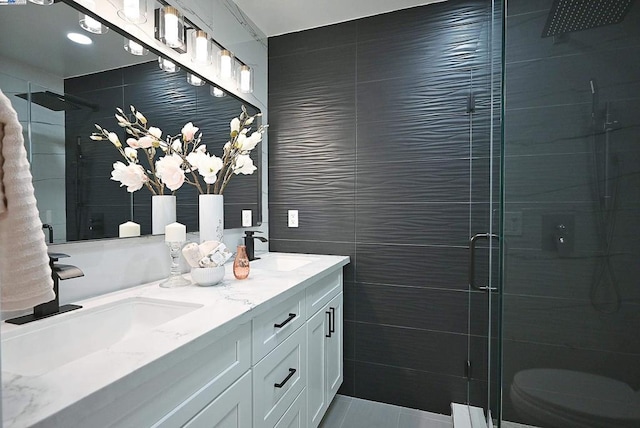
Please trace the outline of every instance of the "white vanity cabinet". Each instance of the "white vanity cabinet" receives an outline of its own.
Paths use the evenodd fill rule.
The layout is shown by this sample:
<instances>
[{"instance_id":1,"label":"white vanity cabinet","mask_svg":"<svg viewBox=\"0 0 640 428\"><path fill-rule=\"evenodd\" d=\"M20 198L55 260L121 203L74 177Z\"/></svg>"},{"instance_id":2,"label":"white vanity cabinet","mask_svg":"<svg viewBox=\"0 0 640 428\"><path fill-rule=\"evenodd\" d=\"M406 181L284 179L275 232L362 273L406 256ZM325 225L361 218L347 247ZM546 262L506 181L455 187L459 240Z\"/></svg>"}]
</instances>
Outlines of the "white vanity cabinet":
<instances>
[{"instance_id":1,"label":"white vanity cabinet","mask_svg":"<svg viewBox=\"0 0 640 428\"><path fill-rule=\"evenodd\" d=\"M3 426L7 428L82 428L86 427L117 428L141 427L164 428L316 428L341 384L343 377L343 286L342 267L349 262L348 257L298 254L270 253L262 257L281 261L294 260L299 266L289 270L287 265L269 264L281 270L255 269L249 282L230 280L220 287L186 287L174 290L161 289L154 283L122 291L95 301L80 302L93 311L128 299L149 300L194 306L190 312L111 345L103 351L93 352L38 376L23 376L10 371L3 371Z\"/></svg>"},{"instance_id":2,"label":"white vanity cabinet","mask_svg":"<svg viewBox=\"0 0 640 428\"><path fill-rule=\"evenodd\" d=\"M314 313L306 324L307 329L308 381L307 385L308 419L308 428L314 428L318 426L343 381L343 299L342 286L333 289L333 293L325 297L332 299Z\"/></svg>"}]
</instances>

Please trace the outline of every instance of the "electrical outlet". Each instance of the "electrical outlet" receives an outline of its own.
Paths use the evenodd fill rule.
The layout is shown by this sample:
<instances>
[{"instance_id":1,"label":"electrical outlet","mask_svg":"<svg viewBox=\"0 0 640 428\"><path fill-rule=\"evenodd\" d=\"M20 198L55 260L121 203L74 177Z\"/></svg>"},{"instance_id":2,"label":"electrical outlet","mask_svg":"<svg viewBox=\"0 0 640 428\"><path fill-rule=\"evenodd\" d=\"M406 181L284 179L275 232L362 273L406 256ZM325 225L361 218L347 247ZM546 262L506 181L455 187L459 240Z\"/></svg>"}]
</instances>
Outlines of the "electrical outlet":
<instances>
[{"instance_id":1,"label":"electrical outlet","mask_svg":"<svg viewBox=\"0 0 640 428\"><path fill-rule=\"evenodd\" d=\"M288 210L288 227L293 228L297 228L298 226L298 210Z\"/></svg>"},{"instance_id":2,"label":"electrical outlet","mask_svg":"<svg viewBox=\"0 0 640 428\"><path fill-rule=\"evenodd\" d=\"M250 210L242 210L242 227L251 227L252 225L252 211Z\"/></svg>"}]
</instances>

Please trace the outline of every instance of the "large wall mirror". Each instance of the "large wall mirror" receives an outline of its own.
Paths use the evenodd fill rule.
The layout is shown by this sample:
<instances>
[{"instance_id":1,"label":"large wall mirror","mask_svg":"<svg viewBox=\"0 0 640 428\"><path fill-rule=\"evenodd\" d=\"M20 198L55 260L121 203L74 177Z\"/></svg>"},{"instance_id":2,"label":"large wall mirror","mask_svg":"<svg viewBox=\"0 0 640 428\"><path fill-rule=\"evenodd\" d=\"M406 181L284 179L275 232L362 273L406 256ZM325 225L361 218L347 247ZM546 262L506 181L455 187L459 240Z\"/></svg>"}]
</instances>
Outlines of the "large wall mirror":
<instances>
[{"instance_id":1,"label":"large wall mirror","mask_svg":"<svg viewBox=\"0 0 640 428\"><path fill-rule=\"evenodd\" d=\"M117 150L107 141L94 141L89 138L96 122L109 130L120 132L122 141L127 139L114 118L116 106L127 110L131 104L145 114L150 124L160 128L167 134L176 135L187 121L200 128L209 153L221 156L223 146L229 137L229 121L240 113L243 104L252 115L259 109L205 82L199 87L187 82L187 69L171 73L159 68L157 52L150 46L146 55L133 55L124 49L127 40L113 28L102 34L90 34L79 27L79 11L62 1L49 6L28 4L2 7L0 15L0 88L10 98L24 129L25 142L31 163L38 206L43 223L50 225L54 242L118 237L118 224L131 220L140 224L142 234L151 234L151 193L144 188L132 194L111 179L112 163L123 160ZM252 210L253 226L261 222L261 170L252 174L235 176L225 191L225 228L241 228L242 210ZM186 224L188 231L198 231L197 189L185 185L177 191L177 221ZM80 33L93 42L85 46L69 40L67 33ZM255 165L261 167L261 147L250 152ZM153 20L153 10L149 4L150 15Z\"/></svg>"}]
</instances>

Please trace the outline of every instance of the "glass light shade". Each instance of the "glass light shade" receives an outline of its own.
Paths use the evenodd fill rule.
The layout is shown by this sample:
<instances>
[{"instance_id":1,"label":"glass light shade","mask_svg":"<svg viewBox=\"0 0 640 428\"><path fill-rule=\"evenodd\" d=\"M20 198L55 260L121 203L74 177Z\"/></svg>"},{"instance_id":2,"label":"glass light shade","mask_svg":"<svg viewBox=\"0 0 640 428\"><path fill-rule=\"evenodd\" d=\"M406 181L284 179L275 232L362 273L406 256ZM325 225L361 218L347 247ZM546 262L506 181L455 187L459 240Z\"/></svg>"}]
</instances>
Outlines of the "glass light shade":
<instances>
[{"instance_id":1,"label":"glass light shade","mask_svg":"<svg viewBox=\"0 0 640 428\"><path fill-rule=\"evenodd\" d=\"M250 67L246 65L241 65L238 70L238 74L237 89L242 93L249 93L253 92L253 75L252 71Z\"/></svg>"},{"instance_id":2,"label":"glass light shade","mask_svg":"<svg viewBox=\"0 0 640 428\"><path fill-rule=\"evenodd\" d=\"M197 76L194 75L190 73L188 73L187 76L187 81L190 85L197 86L202 86L205 84L204 80L203 80Z\"/></svg>"},{"instance_id":3,"label":"glass light shade","mask_svg":"<svg viewBox=\"0 0 640 428\"><path fill-rule=\"evenodd\" d=\"M219 77L225 80L232 80L234 76L234 57L233 53L224 49L219 51L218 58L218 71Z\"/></svg>"},{"instance_id":4,"label":"glass light shade","mask_svg":"<svg viewBox=\"0 0 640 428\"><path fill-rule=\"evenodd\" d=\"M192 62L202 65L207 65L211 63L211 47L212 45L207 33L201 30L196 30L191 33L191 46Z\"/></svg>"},{"instance_id":5,"label":"glass light shade","mask_svg":"<svg viewBox=\"0 0 640 428\"><path fill-rule=\"evenodd\" d=\"M119 17L128 22L138 24L147 22L147 13L146 0L122 0L122 8L117 11Z\"/></svg>"},{"instance_id":6,"label":"glass light shade","mask_svg":"<svg viewBox=\"0 0 640 428\"><path fill-rule=\"evenodd\" d=\"M31 3L39 5L52 5L54 2L54 0L29 0Z\"/></svg>"},{"instance_id":7,"label":"glass light shade","mask_svg":"<svg viewBox=\"0 0 640 428\"><path fill-rule=\"evenodd\" d=\"M148 49L134 41L124 38L124 49L128 52L134 55L139 56L147 55L148 53Z\"/></svg>"},{"instance_id":8,"label":"glass light shade","mask_svg":"<svg viewBox=\"0 0 640 428\"><path fill-rule=\"evenodd\" d=\"M79 13L79 23L80 27L89 32L95 34L103 34L107 32L108 28L92 17L83 13Z\"/></svg>"},{"instance_id":9,"label":"glass light shade","mask_svg":"<svg viewBox=\"0 0 640 428\"><path fill-rule=\"evenodd\" d=\"M172 73L174 73L180 70L179 66L178 66L173 62L167 59L158 56L158 60L159 66L162 70Z\"/></svg>"},{"instance_id":10,"label":"glass light shade","mask_svg":"<svg viewBox=\"0 0 640 428\"><path fill-rule=\"evenodd\" d=\"M161 8L159 14L159 36L162 43L172 48L185 48L184 19L181 13L175 8L171 6L166 6Z\"/></svg>"},{"instance_id":11,"label":"glass light shade","mask_svg":"<svg viewBox=\"0 0 640 428\"><path fill-rule=\"evenodd\" d=\"M222 97L226 96L226 93L221 89L217 87L213 86L211 86L210 90L210 94L215 97Z\"/></svg>"}]
</instances>

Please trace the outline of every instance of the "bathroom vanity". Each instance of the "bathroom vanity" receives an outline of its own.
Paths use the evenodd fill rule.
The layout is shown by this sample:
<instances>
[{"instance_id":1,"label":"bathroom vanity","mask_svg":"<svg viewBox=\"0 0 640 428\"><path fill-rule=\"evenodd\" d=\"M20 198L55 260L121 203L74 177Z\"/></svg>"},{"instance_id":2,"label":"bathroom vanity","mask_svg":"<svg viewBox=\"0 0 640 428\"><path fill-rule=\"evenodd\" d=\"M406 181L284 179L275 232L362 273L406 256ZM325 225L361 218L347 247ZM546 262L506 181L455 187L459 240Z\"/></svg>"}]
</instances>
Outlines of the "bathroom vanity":
<instances>
[{"instance_id":1,"label":"bathroom vanity","mask_svg":"<svg viewBox=\"0 0 640 428\"><path fill-rule=\"evenodd\" d=\"M269 253L251 263L251 273L247 281L234 280L231 265L227 265L224 282L214 287L190 286L172 289L159 288L157 282L82 301L83 309L23 326L2 325L2 386L4 427L193 427L316 428L342 382L343 330L343 280L342 267L349 263L349 257L299 254Z\"/></svg>"}]
</instances>

